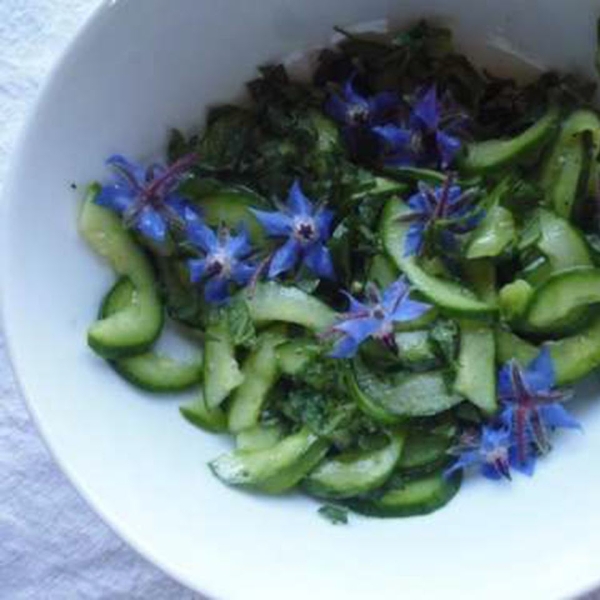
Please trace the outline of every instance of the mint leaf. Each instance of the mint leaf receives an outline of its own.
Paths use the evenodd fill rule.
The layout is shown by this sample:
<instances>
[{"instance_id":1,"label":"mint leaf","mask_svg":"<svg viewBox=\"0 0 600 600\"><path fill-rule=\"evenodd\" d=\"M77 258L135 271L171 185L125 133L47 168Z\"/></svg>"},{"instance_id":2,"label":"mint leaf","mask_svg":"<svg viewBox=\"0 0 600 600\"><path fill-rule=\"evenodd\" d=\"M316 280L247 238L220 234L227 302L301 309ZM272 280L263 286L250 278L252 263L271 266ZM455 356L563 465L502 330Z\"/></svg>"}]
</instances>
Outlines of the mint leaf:
<instances>
[{"instance_id":1,"label":"mint leaf","mask_svg":"<svg viewBox=\"0 0 600 600\"><path fill-rule=\"evenodd\" d=\"M344 524L348 524L348 509L338 506L328 504L321 506L318 510L318 514L328 521L334 525Z\"/></svg>"}]
</instances>

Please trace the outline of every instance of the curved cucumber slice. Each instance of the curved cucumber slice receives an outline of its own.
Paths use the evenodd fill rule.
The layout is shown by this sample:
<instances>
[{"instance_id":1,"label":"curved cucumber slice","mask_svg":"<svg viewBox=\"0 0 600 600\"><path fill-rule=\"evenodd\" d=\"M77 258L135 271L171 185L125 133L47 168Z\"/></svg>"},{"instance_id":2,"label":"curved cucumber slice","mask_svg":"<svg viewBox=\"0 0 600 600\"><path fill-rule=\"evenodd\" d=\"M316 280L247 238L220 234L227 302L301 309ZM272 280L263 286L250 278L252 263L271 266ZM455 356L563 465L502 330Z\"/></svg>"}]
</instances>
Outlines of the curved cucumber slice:
<instances>
[{"instance_id":1,"label":"curved cucumber slice","mask_svg":"<svg viewBox=\"0 0 600 600\"><path fill-rule=\"evenodd\" d=\"M488 414L494 413L498 407L496 393L495 339L493 330L486 325L466 320L462 320L460 324L460 350L458 360L458 368L454 386L455 391L465 397L484 412Z\"/></svg>"},{"instance_id":2,"label":"curved cucumber slice","mask_svg":"<svg viewBox=\"0 0 600 600\"><path fill-rule=\"evenodd\" d=\"M581 233L567 221L547 210L541 209L539 213L539 219L541 235L538 245L539 250L548 258L552 273L575 267L594 266L589 248L585 239Z\"/></svg>"},{"instance_id":3,"label":"curved cucumber slice","mask_svg":"<svg viewBox=\"0 0 600 600\"><path fill-rule=\"evenodd\" d=\"M525 324L528 329L542 333L552 333L577 324L581 322L582 310L592 304L600 302L600 269L583 267L568 270L557 273L535 291L529 304L525 318Z\"/></svg>"},{"instance_id":4,"label":"curved cucumber slice","mask_svg":"<svg viewBox=\"0 0 600 600\"><path fill-rule=\"evenodd\" d=\"M564 385L576 382L600 366L600 317L597 317L584 329L577 334L564 339L546 344L550 350L555 369L557 384Z\"/></svg>"},{"instance_id":5,"label":"curved cucumber slice","mask_svg":"<svg viewBox=\"0 0 600 600\"><path fill-rule=\"evenodd\" d=\"M204 363L204 383L203 390L208 408L213 409L221 404L229 394L243 382L244 377L238 366L226 316L218 310L213 310L209 316L209 322L205 333L206 337Z\"/></svg>"},{"instance_id":6,"label":"curved cucumber slice","mask_svg":"<svg viewBox=\"0 0 600 600\"><path fill-rule=\"evenodd\" d=\"M487 211L484 218L473 233L469 243L466 255L467 259L473 259L499 256L512 244L516 241L516 233L514 219L512 213L507 209L497 204Z\"/></svg>"},{"instance_id":7,"label":"curved cucumber slice","mask_svg":"<svg viewBox=\"0 0 600 600\"><path fill-rule=\"evenodd\" d=\"M180 412L184 418L194 425L210 433L221 433L227 431L227 417L223 410L219 407L210 409L207 405L203 394L201 390L198 398L192 403L180 407Z\"/></svg>"},{"instance_id":8,"label":"curved cucumber slice","mask_svg":"<svg viewBox=\"0 0 600 600\"><path fill-rule=\"evenodd\" d=\"M434 277L425 272L418 264L414 256L405 256L405 239L409 228L408 224L399 222L398 218L410 212L410 208L398 200L394 199L387 202L384 209L381 226L381 235L385 249L401 271L405 273L411 282L429 301L451 312L468 315L479 316L487 315L495 312L496 306L481 301L468 289L454 282Z\"/></svg>"},{"instance_id":9,"label":"curved cucumber slice","mask_svg":"<svg viewBox=\"0 0 600 600\"><path fill-rule=\"evenodd\" d=\"M237 434L236 439L237 449L245 451L263 450L272 447L281 440L282 436L281 428L275 425L269 426L257 426L243 431Z\"/></svg>"},{"instance_id":10,"label":"curved cucumber slice","mask_svg":"<svg viewBox=\"0 0 600 600\"><path fill-rule=\"evenodd\" d=\"M395 432L391 438L389 444L381 449L357 453L348 453L326 460L317 466L315 470L310 473L304 481L304 487L309 493L318 497L336 499L347 498L369 492L382 486L391 475L400 457L405 437L405 432Z\"/></svg>"},{"instance_id":11,"label":"curved cucumber slice","mask_svg":"<svg viewBox=\"0 0 600 600\"><path fill-rule=\"evenodd\" d=\"M449 478L445 478L441 471L418 478L407 481L404 485L396 487L387 491L379 498L350 501L346 504L356 512L370 516L381 517L404 517L429 514L439 509L448 503L456 494L461 486L462 476L458 473Z\"/></svg>"},{"instance_id":12,"label":"curved cucumber slice","mask_svg":"<svg viewBox=\"0 0 600 600\"><path fill-rule=\"evenodd\" d=\"M524 156L537 149L553 135L559 123L560 111L553 106L546 114L530 127L512 139L498 139L472 143L467 146L467 153L460 166L468 173L478 173L498 169L516 162Z\"/></svg>"},{"instance_id":13,"label":"curved cucumber slice","mask_svg":"<svg viewBox=\"0 0 600 600\"><path fill-rule=\"evenodd\" d=\"M262 323L278 321L291 323L303 326L316 331L326 329L335 323L336 312L316 298L297 288L285 286L270 282L259 284L252 290L245 291L244 296L248 305L251 317L256 323Z\"/></svg>"},{"instance_id":14,"label":"curved cucumber slice","mask_svg":"<svg viewBox=\"0 0 600 600\"><path fill-rule=\"evenodd\" d=\"M156 288L154 274L149 261L130 235L123 227L120 219L116 214L96 204L94 200L99 190L99 186L92 186L87 195L79 219L79 230L93 250L106 259L117 274L128 277L135 287L134 299L127 308L95 322L88 331L88 344L99 354L107 358L113 358L140 353L150 347L160 333L163 323L163 311Z\"/></svg>"},{"instance_id":15,"label":"curved cucumber slice","mask_svg":"<svg viewBox=\"0 0 600 600\"><path fill-rule=\"evenodd\" d=\"M503 364L512 360L517 360L520 364L524 366L530 363L538 355L539 351L537 347L524 340L506 329L498 328L496 331L496 359L498 364Z\"/></svg>"},{"instance_id":16,"label":"curved cucumber slice","mask_svg":"<svg viewBox=\"0 0 600 600\"><path fill-rule=\"evenodd\" d=\"M600 151L600 120L596 114L589 110L576 110L563 122L560 133L544 166L541 183L546 193L546 198L548 202L560 216L568 219L571 215L576 199L580 192L586 193L590 174L590 163L595 160ZM586 142L586 134L590 139L589 148Z\"/></svg>"},{"instance_id":17,"label":"curved cucumber slice","mask_svg":"<svg viewBox=\"0 0 600 600\"><path fill-rule=\"evenodd\" d=\"M256 347L246 360L242 369L243 382L234 392L229 409L228 423L230 431L235 433L256 426L259 420L261 411L268 393L276 381L279 373L276 348L287 340L286 336L282 333L277 331L269 331L261 335Z\"/></svg>"},{"instance_id":18,"label":"curved cucumber slice","mask_svg":"<svg viewBox=\"0 0 600 600\"><path fill-rule=\"evenodd\" d=\"M201 379L203 361L200 351L191 360L183 362L151 352L146 352L139 355L115 359L110 362L116 371L126 379L138 387L154 392L172 392L184 390L198 383ZM118 281L104 299L100 312L100 318L106 318L113 314L126 309L131 303L135 295L135 289L129 279L124 277Z\"/></svg>"},{"instance_id":19,"label":"curved cucumber slice","mask_svg":"<svg viewBox=\"0 0 600 600\"><path fill-rule=\"evenodd\" d=\"M217 227L222 224L234 229L239 228L243 223L246 227L252 242L258 245L262 244L265 239L264 230L256 218L249 209L253 207L259 208L260 206L253 195L230 191L204 197L196 201L197 206L201 209L204 220L212 227Z\"/></svg>"},{"instance_id":20,"label":"curved cucumber slice","mask_svg":"<svg viewBox=\"0 0 600 600\"><path fill-rule=\"evenodd\" d=\"M448 462L449 456L447 452L451 445L453 439L439 434L434 434L428 431L420 429L416 429L410 431L405 443L400 460L397 466L401 471L405 471L411 473L420 472L418 473L430 472L438 469Z\"/></svg>"},{"instance_id":21,"label":"curved cucumber slice","mask_svg":"<svg viewBox=\"0 0 600 600\"><path fill-rule=\"evenodd\" d=\"M293 487L310 471L319 463L327 451L328 443L315 435L305 428L297 433L285 438L270 448L252 451L237 450L229 454L223 455L212 461L209 466L215 475L226 484L230 485L246 487L274 494L281 493Z\"/></svg>"},{"instance_id":22,"label":"curved cucumber slice","mask_svg":"<svg viewBox=\"0 0 600 600\"><path fill-rule=\"evenodd\" d=\"M445 411L461 402L462 398L449 390L442 371L432 371L421 373L408 373L390 374L384 378L380 377L367 368L359 357L353 361L350 389L360 408L371 417L383 423L393 423L412 417L421 417L434 415Z\"/></svg>"}]
</instances>

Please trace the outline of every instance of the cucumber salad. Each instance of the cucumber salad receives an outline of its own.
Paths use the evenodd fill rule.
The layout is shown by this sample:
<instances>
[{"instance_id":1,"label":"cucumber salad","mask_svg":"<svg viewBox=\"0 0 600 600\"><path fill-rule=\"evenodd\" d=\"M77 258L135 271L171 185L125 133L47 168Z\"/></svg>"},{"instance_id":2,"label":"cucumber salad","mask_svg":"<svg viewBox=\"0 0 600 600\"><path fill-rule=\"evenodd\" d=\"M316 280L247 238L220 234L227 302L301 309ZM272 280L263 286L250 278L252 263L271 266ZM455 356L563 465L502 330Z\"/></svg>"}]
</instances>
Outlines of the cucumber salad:
<instances>
[{"instance_id":1,"label":"cucumber salad","mask_svg":"<svg viewBox=\"0 0 600 600\"><path fill-rule=\"evenodd\" d=\"M549 453L557 435L576 435L580 426L568 407L571 386L600 366L600 117L591 104L596 85L575 75L549 72L523 84L476 69L465 56L455 52L450 31L423 22L393 35L339 33L339 43L317 55L310 79L293 79L281 64L261 67L244 104L211 108L204 129L189 135L173 129L162 161L140 164L118 154L108 157L109 176L89 188L78 222L84 239L112 266L117 280L101 301L99 315L88 331L88 344L114 371L137 387L156 393L195 389L195 401L179 407L184 418L199 429L231 438L232 450L212 460L210 470L225 484L269 494L298 490L325 503L319 512L335 522L345 522L348 511L386 518L427 514L450 502L467 474L507 483L510 478L533 475L537 461ZM166 320L192 332L198 352L184 361L155 348Z\"/></svg>"}]
</instances>

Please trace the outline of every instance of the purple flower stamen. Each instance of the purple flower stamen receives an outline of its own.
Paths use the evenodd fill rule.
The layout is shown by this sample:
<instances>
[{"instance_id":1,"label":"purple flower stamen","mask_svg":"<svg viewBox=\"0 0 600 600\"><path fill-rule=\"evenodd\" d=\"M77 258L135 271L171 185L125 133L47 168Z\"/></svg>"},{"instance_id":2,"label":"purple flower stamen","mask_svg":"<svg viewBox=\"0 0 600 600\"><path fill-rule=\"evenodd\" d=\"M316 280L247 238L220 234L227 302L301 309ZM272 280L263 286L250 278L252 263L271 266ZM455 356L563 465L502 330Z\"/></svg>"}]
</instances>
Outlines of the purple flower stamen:
<instances>
[{"instance_id":1,"label":"purple flower stamen","mask_svg":"<svg viewBox=\"0 0 600 600\"><path fill-rule=\"evenodd\" d=\"M138 231L149 240L159 244L165 241L170 226L182 227L183 223L182 213L187 202L175 193L175 189L183 177L187 174L198 159L197 154L188 154L166 168L157 164L153 164L146 168L130 161L120 155L112 155L106 162L113 169L115 176L113 182L102 186L95 202L120 214L125 225Z\"/></svg>"}]
</instances>

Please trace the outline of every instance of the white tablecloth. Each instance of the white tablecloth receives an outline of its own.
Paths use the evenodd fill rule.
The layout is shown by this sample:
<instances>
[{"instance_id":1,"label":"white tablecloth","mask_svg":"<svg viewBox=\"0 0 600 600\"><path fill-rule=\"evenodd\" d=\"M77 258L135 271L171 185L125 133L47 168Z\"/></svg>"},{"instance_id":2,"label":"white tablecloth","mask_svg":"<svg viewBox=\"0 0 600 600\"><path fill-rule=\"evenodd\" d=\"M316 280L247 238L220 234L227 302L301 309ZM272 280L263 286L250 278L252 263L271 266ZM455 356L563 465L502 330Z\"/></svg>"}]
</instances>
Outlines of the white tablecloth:
<instances>
[{"instance_id":1,"label":"white tablecloth","mask_svg":"<svg viewBox=\"0 0 600 600\"><path fill-rule=\"evenodd\" d=\"M3 342L0 336L0 600L29 600L130 599L151 600L189 599L199 597L180 586L143 559L114 535L79 497L55 465L31 422L12 378ZM84 20L98 4L98 0L0 0L0 185L6 172L8 156L46 73Z\"/></svg>"}]
</instances>

